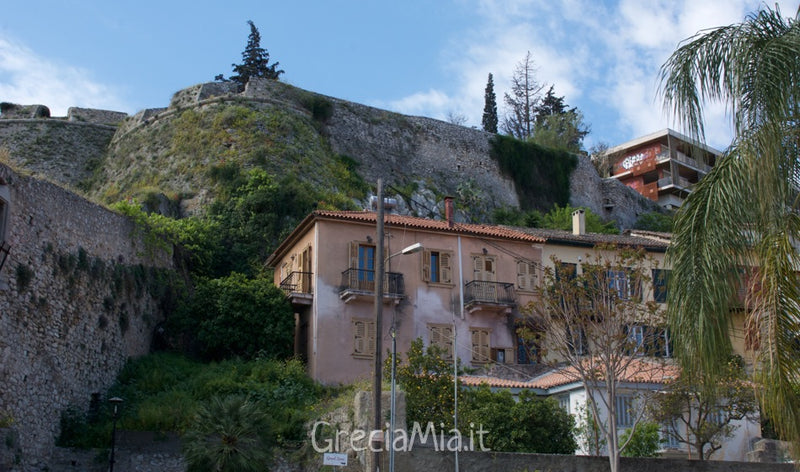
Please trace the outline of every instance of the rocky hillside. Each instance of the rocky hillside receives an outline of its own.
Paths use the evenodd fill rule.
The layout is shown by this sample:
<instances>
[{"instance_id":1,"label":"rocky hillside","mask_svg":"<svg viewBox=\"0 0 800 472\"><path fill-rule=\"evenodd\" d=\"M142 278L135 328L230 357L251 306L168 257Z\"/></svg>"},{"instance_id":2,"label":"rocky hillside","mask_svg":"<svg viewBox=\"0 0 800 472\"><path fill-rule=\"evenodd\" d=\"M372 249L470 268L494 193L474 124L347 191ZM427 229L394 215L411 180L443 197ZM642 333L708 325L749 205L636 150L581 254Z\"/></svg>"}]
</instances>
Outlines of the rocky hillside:
<instances>
[{"instance_id":1,"label":"rocky hillside","mask_svg":"<svg viewBox=\"0 0 800 472\"><path fill-rule=\"evenodd\" d=\"M176 92L167 108L144 110L121 121L109 141L108 122L95 127L97 132L69 132L70 126L87 125L81 120L58 120L50 118L0 119L0 138L16 144L9 150L13 163L30 169L31 163L50 162L35 168L35 172L105 203L131 198L157 205L164 212L182 214L201 212L220 190L219 181L234 170L261 168L278 177L293 176L321 190L337 206L366 207L377 178L383 178L389 195L399 199L399 211L433 217L440 216L444 195L455 196L462 218L485 222L496 207L527 205L525 183L500 165L492 149L492 134L423 117L406 116L309 92L278 81L252 80L242 92L229 83L205 83ZM614 219L624 227L631 225L639 213L653 209L651 203L621 184L600 179L586 157L580 157L570 180L570 203L574 206L587 206L606 219ZM56 132L55 121L64 129Z\"/></svg>"}]
</instances>

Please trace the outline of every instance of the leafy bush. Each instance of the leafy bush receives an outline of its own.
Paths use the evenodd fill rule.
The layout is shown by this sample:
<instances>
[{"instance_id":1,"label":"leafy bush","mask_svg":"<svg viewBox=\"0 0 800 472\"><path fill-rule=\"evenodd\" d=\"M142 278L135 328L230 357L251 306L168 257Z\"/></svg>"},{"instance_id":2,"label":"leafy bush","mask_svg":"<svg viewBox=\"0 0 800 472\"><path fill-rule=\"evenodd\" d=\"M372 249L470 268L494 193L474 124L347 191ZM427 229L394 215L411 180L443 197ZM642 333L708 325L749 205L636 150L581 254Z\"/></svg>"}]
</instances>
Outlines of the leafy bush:
<instances>
[{"instance_id":1,"label":"leafy bush","mask_svg":"<svg viewBox=\"0 0 800 472\"><path fill-rule=\"evenodd\" d=\"M573 416L567 412L552 398L541 398L527 391L522 391L516 401L508 390L494 392L486 385L466 392L461 413L462 424L470 424L481 425L487 432L484 445L494 451L563 454L573 454L577 446L573 432L575 427Z\"/></svg>"},{"instance_id":2,"label":"leafy bush","mask_svg":"<svg viewBox=\"0 0 800 472\"><path fill-rule=\"evenodd\" d=\"M261 278L249 279L242 274L233 273L227 277L201 280L196 287L192 298L179 307L175 315L169 319L166 328L175 343L180 345L179 338L186 337L192 341L202 357L216 360L234 357L249 359L259 356L270 358L287 358L293 353L294 319L292 310L281 290L275 286L270 279Z\"/></svg>"},{"instance_id":3,"label":"leafy bush","mask_svg":"<svg viewBox=\"0 0 800 472\"><path fill-rule=\"evenodd\" d=\"M497 451L573 454L577 446L573 433L575 425L572 416L562 409L554 399L539 398L528 392L521 393L517 402L508 391L493 392L487 386L471 390L459 389L459 416L461 425L481 425L486 432L484 446ZM406 415L409 426L416 422L424 425L431 421L434 425L452 424L454 409L453 393L454 389L453 365L443 358L441 349L433 345L424 350L422 339L418 338L412 342L405 362L397 366L397 381L406 393ZM387 360L386 374L391 370Z\"/></svg>"},{"instance_id":4,"label":"leafy bush","mask_svg":"<svg viewBox=\"0 0 800 472\"><path fill-rule=\"evenodd\" d=\"M634 225L634 229L662 232L672 232L674 216L672 213L649 212L640 215Z\"/></svg>"},{"instance_id":5,"label":"leafy bush","mask_svg":"<svg viewBox=\"0 0 800 472\"><path fill-rule=\"evenodd\" d=\"M557 204L544 214L537 210L523 210L505 207L495 210L493 217L496 224L515 226L541 228L566 230L572 231L572 213L578 208L573 208L568 204L562 207ZM599 216L587 208L582 208L585 212L586 231L591 233L620 234L614 222L603 222Z\"/></svg>"},{"instance_id":6,"label":"leafy bush","mask_svg":"<svg viewBox=\"0 0 800 472\"><path fill-rule=\"evenodd\" d=\"M658 457L659 453L661 440L659 430L661 429L657 423L649 422L645 422L638 425L631 438L631 429L625 430L620 437L620 444L624 444L630 437L630 441L625 449L620 453L624 457Z\"/></svg>"},{"instance_id":7,"label":"leafy bush","mask_svg":"<svg viewBox=\"0 0 800 472\"><path fill-rule=\"evenodd\" d=\"M127 361L114 386L107 392L106 397L119 397L125 399L120 408L118 427L126 430L183 432L190 428L194 417L200 407L215 397L242 396L258 403L263 411L273 419L272 435L280 444L302 440L304 436L304 424L310 419L311 407L322 395L323 389L306 375L303 364L296 360L283 361L262 359L248 361L232 360L216 363L204 364L176 354L158 353ZM58 440L59 445L71 447L107 447L112 427L111 410L106 402L99 402L96 414L88 415L78 407L70 407L62 413L61 434Z\"/></svg>"}]
</instances>

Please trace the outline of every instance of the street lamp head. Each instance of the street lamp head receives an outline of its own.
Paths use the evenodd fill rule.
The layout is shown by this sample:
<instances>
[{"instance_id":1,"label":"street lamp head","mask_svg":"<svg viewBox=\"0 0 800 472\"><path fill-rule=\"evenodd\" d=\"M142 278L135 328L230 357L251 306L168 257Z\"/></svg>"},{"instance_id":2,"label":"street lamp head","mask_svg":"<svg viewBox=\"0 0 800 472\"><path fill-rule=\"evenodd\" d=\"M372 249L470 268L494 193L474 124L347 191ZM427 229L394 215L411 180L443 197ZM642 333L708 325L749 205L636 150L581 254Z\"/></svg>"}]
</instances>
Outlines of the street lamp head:
<instances>
[{"instance_id":1,"label":"street lamp head","mask_svg":"<svg viewBox=\"0 0 800 472\"><path fill-rule=\"evenodd\" d=\"M422 250L423 249L423 245L421 243L417 242L403 249L402 248L401 254L406 255L416 253Z\"/></svg>"}]
</instances>

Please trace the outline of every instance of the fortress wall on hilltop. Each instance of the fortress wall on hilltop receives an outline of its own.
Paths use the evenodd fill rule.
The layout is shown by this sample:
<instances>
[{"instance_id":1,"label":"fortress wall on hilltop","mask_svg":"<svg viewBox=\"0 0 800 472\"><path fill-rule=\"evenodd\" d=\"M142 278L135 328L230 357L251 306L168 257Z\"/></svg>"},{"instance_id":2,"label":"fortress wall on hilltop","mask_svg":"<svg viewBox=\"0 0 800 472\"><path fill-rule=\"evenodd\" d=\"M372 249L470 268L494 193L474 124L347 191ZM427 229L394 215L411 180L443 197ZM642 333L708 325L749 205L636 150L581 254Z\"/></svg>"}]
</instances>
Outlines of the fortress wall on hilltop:
<instances>
[{"instance_id":1,"label":"fortress wall on hilltop","mask_svg":"<svg viewBox=\"0 0 800 472\"><path fill-rule=\"evenodd\" d=\"M11 414L17 440L0 448L13 448L12 456L18 456L22 471L49 460L59 428L60 413L70 405L87 406L94 394L102 394L112 383L127 358L149 352L154 327L164 317L151 293L153 268L169 269L171 257L148 249L138 237L138 232L128 219L50 183L16 173L5 165L0 165L0 179L7 184L10 196L9 239L11 251L0 273L0 385L0 413ZM9 470L10 464L0 462L0 470Z\"/></svg>"},{"instance_id":2,"label":"fortress wall on hilltop","mask_svg":"<svg viewBox=\"0 0 800 472\"><path fill-rule=\"evenodd\" d=\"M75 189L79 182L91 176L93 165L102 159L116 130L114 126L85 122L54 119L0 119L0 147L5 148L9 151L11 164L35 175L42 176L65 187Z\"/></svg>"},{"instance_id":3,"label":"fortress wall on hilltop","mask_svg":"<svg viewBox=\"0 0 800 472\"><path fill-rule=\"evenodd\" d=\"M68 121L72 121L85 122L97 124L116 125L128 116L127 113L115 111L86 108L69 107L67 117Z\"/></svg>"}]
</instances>

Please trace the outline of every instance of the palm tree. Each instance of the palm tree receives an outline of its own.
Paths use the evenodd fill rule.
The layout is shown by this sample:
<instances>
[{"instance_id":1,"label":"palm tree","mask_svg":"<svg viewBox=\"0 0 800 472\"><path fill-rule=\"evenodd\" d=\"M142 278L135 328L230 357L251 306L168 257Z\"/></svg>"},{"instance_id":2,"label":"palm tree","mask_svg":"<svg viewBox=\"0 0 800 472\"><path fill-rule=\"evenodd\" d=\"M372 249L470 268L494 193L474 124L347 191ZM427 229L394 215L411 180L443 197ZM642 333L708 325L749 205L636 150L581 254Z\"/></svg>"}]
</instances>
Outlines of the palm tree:
<instances>
[{"instance_id":1,"label":"palm tree","mask_svg":"<svg viewBox=\"0 0 800 472\"><path fill-rule=\"evenodd\" d=\"M212 398L209 403L200 407L189 430L184 436L184 454L190 472L253 472L266 470L270 463L272 447L270 435L269 420L261 405L243 396L229 396L224 398L216 397Z\"/></svg>"},{"instance_id":2,"label":"palm tree","mask_svg":"<svg viewBox=\"0 0 800 472\"><path fill-rule=\"evenodd\" d=\"M800 89L800 9L794 18L783 17L777 6L750 15L741 23L702 32L682 43L661 68L661 91L666 109L673 113L693 137L703 141L703 102L723 102L731 114L735 136L731 146L710 173L696 187L677 216L672 245L667 255L673 269L670 285L668 317L684 368L712 375L732 350L729 335L731 309L743 304L736 300L737 289L745 288L745 343L755 353L756 379L760 385L763 412L771 419L782 437L792 440L800 453L800 342L800 289L797 276L800 265L797 243L800 239L800 123L798 114Z\"/></svg>"}]
</instances>

